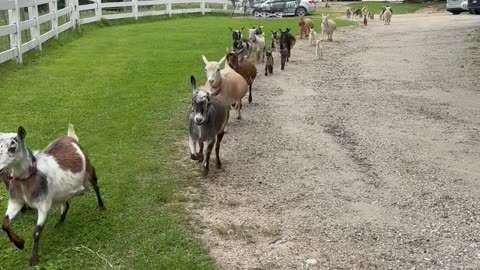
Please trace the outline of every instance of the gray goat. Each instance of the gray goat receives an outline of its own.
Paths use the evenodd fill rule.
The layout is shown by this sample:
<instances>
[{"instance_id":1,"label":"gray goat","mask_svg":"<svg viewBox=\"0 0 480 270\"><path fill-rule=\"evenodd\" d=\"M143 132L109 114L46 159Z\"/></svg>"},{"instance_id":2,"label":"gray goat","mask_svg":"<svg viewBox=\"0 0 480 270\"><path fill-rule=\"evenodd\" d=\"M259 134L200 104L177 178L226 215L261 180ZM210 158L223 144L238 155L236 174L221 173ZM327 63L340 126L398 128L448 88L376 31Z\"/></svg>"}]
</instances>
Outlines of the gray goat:
<instances>
[{"instance_id":1,"label":"gray goat","mask_svg":"<svg viewBox=\"0 0 480 270\"><path fill-rule=\"evenodd\" d=\"M203 150L204 146L204 142L207 142L207 147L205 157L203 176L207 176L209 171L209 165L210 155L215 145L216 161L217 168L221 169L221 162L219 156L220 145L224 134L224 130L229 118L229 107L225 106L219 98L210 94L209 92L202 90L196 88L196 84L195 77L192 75L190 79L192 92L192 104L189 110L189 139L190 155L191 159L196 160L200 163L204 160ZM199 152L196 151L197 142L199 145Z\"/></svg>"}]
</instances>

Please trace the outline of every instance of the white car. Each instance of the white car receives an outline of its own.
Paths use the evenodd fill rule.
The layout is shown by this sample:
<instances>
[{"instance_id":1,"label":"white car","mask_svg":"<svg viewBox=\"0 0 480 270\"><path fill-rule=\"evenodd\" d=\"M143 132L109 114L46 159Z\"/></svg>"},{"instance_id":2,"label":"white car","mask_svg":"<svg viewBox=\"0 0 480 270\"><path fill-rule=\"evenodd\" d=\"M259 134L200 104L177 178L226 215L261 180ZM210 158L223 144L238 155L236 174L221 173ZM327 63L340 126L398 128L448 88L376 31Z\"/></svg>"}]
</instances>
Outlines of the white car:
<instances>
[{"instance_id":1,"label":"white car","mask_svg":"<svg viewBox=\"0 0 480 270\"><path fill-rule=\"evenodd\" d=\"M466 0L447 0L446 9L453 14L456 15L460 14L460 13L468 11L467 4L468 6L468 1Z\"/></svg>"}]
</instances>

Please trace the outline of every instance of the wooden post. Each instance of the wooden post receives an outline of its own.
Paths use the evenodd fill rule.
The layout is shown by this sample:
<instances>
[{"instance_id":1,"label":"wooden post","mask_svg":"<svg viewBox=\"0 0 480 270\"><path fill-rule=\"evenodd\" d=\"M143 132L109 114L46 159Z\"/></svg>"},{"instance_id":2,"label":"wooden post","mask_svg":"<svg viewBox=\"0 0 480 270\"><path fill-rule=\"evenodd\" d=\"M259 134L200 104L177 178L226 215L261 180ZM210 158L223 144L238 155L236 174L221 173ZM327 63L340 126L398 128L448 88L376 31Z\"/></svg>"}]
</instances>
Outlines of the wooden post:
<instances>
[{"instance_id":1,"label":"wooden post","mask_svg":"<svg viewBox=\"0 0 480 270\"><path fill-rule=\"evenodd\" d=\"M96 7L95 11L98 22L99 21L101 20L103 15L102 8L102 0L96 0L97 7Z\"/></svg>"},{"instance_id":2,"label":"wooden post","mask_svg":"<svg viewBox=\"0 0 480 270\"><path fill-rule=\"evenodd\" d=\"M40 28L39 19L38 4L38 0L34 0L34 5L32 9L33 13L32 15L35 20L35 27L33 28L33 32L32 39L34 38L36 39L38 43L38 47L37 47L41 52L42 50L42 44L40 38L40 33L41 35ZM30 8L29 11L29 19L31 18L30 15Z\"/></svg>"},{"instance_id":3,"label":"wooden post","mask_svg":"<svg viewBox=\"0 0 480 270\"><path fill-rule=\"evenodd\" d=\"M200 4L201 11L202 15L205 15L205 1L202 1Z\"/></svg>"},{"instance_id":4,"label":"wooden post","mask_svg":"<svg viewBox=\"0 0 480 270\"><path fill-rule=\"evenodd\" d=\"M22 42L21 38L22 36L20 29L20 10L18 7L18 0L15 0L15 5L14 10L9 10L9 24L15 24L16 28L16 32L15 33L10 35L10 48L16 48L17 55L16 57L16 61L19 65L23 63L22 50L21 48Z\"/></svg>"},{"instance_id":5,"label":"wooden post","mask_svg":"<svg viewBox=\"0 0 480 270\"><path fill-rule=\"evenodd\" d=\"M166 4L166 8L169 16L171 17L172 15L172 5L170 2Z\"/></svg>"},{"instance_id":6,"label":"wooden post","mask_svg":"<svg viewBox=\"0 0 480 270\"><path fill-rule=\"evenodd\" d=\"M132 9L133 15L136 21L137 19L138 21L138 0L132 0Z\"/></svg>"},{"instance_id":7,"label":"wooden post","mask_svg":"<svg viewBox=\"0 0 480 270\"><path fill-rule=\"evenodd\" d=\"M72 0L73 6L74 9L72 13L72 17L73 21L74 29L78 26L80 26L80 16L79 5L79 1L77 0Z\"/></svg>"},{"instance_id":8,"label":"wooden post","mask_svg":"<svg viewBox=\"0 0 480 270\"><path fill-rule=\"evenodd\" d=\"M53 0L52 2L49 2L49 13L54 13L54 17L51 21L51 30L53 30L55 34L55 38L58 39L58 25L57 4L57 0Z\"/></svg>"},{"instance_id":9,"label":"wooden post","mask_svg":"<svg viewBox=\"0 0 480 270\"><path fill-rule=\"evenodd\" d=\"M227 11L228 7L228 1L225 0L223 6L223 10L226 11Z\"/></svg>"}]
</instances>

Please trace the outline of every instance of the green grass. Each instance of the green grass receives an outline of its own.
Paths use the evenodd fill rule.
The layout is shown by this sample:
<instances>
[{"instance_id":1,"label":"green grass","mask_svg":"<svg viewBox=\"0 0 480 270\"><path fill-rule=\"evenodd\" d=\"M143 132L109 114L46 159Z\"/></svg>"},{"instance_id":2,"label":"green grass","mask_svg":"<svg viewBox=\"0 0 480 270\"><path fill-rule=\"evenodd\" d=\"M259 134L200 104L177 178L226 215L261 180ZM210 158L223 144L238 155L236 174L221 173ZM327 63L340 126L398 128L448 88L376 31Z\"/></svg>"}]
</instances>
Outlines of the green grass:
<instances>
[{"instance_id":1,"label":"green grass","mask_svg":"<svg viewBox=\"0 0 480 270\"><path fill-rule=\"evenodd\" d=\"M53 40L45 44L43 54L33 51L25 56L25 64L19 67L11 62L0 65L2 102L0 132L14 132L20 124L27 129L27 142L31 149L42 149L52 140L65 134L68 122L74 124L81 143L87 151L97 171L107 211L101 212L96 209L96 201L93 193L73 200L65 223L57 229L53 227L59 216L58 210L53 210L40 243L40 263L37 269L105 269L105 261L83 247L89 248L107 259L117 269L212 269L212 262L205 248L192 235L184 205L188 198L179 193L185 185L195 185L198 165L180 166L178 160L189 156L182 144L179 157L179 142L187 139L186 110L190 102L189 75L194 74L199 82L204 81L202 53L212 60L219 60L232 41L227 25L236 28L262 23L266 30L290 27L296 31L296 18L277 20L258 20L215 16L156 19L146 18L137 23L129 19L84 26L78 31L64 33L58 41ZM32 210L13 219L13 229L26 240L26 248L22 251L16 249L4 234L0 235L0 269L25 269L30 253L36 214ZM6 192L0 189L0 204L5 210L7 198Z\"/></svg>"},{"instance_id":2,"label":"green grass","mask_svg":"<svg viewBox=\"0 0 480 270\"><path fill-rule=\"evenodd\" d=\"M359 3L354 3L347 5L352 9L357 9L366 6L368 7L368 10L376 14L379 14L383 6L391 6L394 14L402 14L413 13L420 9L428 7L432 5L432 3L398 3L376 2L361 2Z\"/></svg>"}]
</instances>

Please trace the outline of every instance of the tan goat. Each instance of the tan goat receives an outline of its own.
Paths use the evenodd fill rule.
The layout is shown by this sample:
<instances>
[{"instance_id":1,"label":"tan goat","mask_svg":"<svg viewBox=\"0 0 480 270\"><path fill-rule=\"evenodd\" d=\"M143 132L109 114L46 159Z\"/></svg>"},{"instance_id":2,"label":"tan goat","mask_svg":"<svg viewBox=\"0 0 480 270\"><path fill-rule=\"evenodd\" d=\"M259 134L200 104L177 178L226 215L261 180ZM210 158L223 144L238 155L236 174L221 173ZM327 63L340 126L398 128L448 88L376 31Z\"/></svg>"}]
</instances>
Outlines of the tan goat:
<instances>
[{"instance_id":1,"label":"tan goat","mask_svg":"<svg viewBox=\"0 0 480 270\"><path fill-rule=\"evenodd\" d=\"M203 54L202 58L205 64L205 68L207 79L207 81L204 86L204 90L209 91L212 95L217 96L223 101L225 106L229 106L234 104L237 111L237 119L241 119L242 98L245 96L248 91L248 84L244 78L234 70L227 65L225 65L224 69L221 69L221 65L225 62L226 56L224 56L219 62L209 61Z\"/></svg>"}]
</instances>

